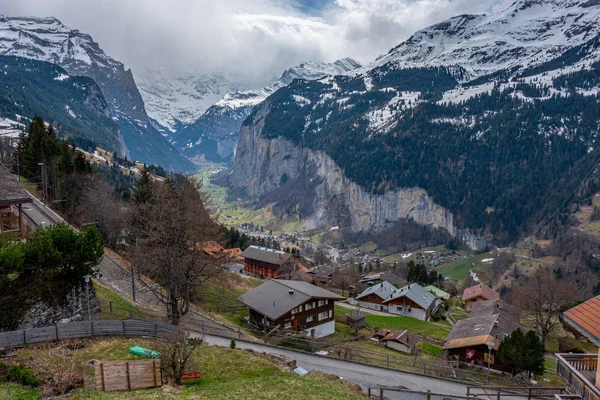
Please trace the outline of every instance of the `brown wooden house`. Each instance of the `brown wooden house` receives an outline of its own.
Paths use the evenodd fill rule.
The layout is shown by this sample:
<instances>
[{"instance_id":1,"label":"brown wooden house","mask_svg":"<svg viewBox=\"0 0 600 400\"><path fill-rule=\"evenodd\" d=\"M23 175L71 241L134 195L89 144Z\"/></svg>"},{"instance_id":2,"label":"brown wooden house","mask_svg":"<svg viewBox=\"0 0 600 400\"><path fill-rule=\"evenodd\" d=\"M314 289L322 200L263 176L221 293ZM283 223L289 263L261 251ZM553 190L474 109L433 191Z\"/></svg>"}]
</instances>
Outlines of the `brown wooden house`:
<instances>
[{"instance_id":1,"label":"brown wooden house","mask_svg":"<svg viewBox=\"0 0 600 400\"><path fill-rule=\"evenodd\" d=\"M499 300L479 301L473 304L471 312L468 318L458 321L453 327L445 342L443 349L448 351L449 356L460 361L483 366L487 366L487 356L489 351L487 343L493 343L491 364L491 368L507 372L511 371L495 360L495 353L503 339L519 327L520 314L518 310Z\"/></svg>"},{"instance_id":2,"label":"brown wooden house","mask_svg":"<svg viewBox=\"0 0 600 400\"><path fill-rule=\"evenodd\" d=\"M382 303L395 292L397 288L389 282L385 281L367 288L360 294L356 298L360 307L362 307L384 312L388 312L388 306Z\"/></svg>"},{"instance_id":3,"label":"brown wooden house","mask_svg":"<svg viewBox=\"0 0 600 400\"><path fill-rule=\"evenodd\" d=\"M9 170L0 163L0 233L11 233L22 239L25 234L25 228L23 222L23 204L30 203L33 201L30 195L22 188L20 184L9 171Z\"/></svg>"},{"instance_id":4,"label":"brown wooden house","mask_svg":"<svg viewBox=\"0 0 600 400\"><path fill-rule=\"evenodd\" d=\"M422 320L427 321L436 310L440 302L436 296L416 283L412 283L397 290L388 297L382 304L387 305L389 313L404 316L408 316Z\"/></svg>"},{"instance_id":5,"label":"brown wooden house","mask_svg":"<svg viewBox=\"0 0 600 400\"><path fill-rule=\"evenodd\" d=\"M266 278L275 278L279 277L279 269L294 255L278 250L264 247L254 246L250 246L240 254L244 259L244 271L249 274L260 276Z\"/></svg>"},{"instance_id":6,"label":"brown wooden house","mask_svg":"<svg viewBox=\"0 0 600 400\"><path fill-rule=\"evenodd\" d=\"M470 311L473 304L478 301L497 300L500 298L499 293L485 284L481 283L479 284L465 289L463 293L462 300L464 304L464 308L466 311Z\"/></svg>"},{"instance_id":7,"label":"brown wooden house","mask_svg":"<svg viewBox=\"0 0 600 400\"><path fill-rule=\"evenodd\" d=\"M291 331L318 338L333 334L335 330L334 311L334 302L344 298L336 294L307 282L272 279L260 286L251 290L237 299L250 308L249 317L249 323L258 329L271 331L275 329Z\"/></svg>"}]
</instances>

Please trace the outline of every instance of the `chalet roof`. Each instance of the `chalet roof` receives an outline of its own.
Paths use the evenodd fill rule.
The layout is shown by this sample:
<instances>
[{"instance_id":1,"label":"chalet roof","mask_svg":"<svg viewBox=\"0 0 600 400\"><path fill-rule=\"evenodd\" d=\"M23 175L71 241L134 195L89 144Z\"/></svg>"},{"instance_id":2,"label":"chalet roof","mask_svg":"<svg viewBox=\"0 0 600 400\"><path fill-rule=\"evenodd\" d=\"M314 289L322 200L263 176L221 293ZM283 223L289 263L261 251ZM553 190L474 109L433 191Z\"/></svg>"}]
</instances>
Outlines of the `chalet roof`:
<instances>
[{"instance_id":1,"label":"chalet roof","mask_svg":"<svg viewBox=\"0 0 600 400\"><path fill-rule=\"evenodd\" d=\"M597 296L577 306L570 309L563 313L563 317L566 322L597 346L600 346L600 296Z\"/></svg>"},{"instance_id":2,"label":"chalet roof","mask_svg":"<svg viewBox=\"0 0 600 400\"><path fill-rule=\"evenodd\" d=\"M308 273L312 275L325 277L330 278L333 274L335 270L335 268L331 266L327 265L321 265L312 268L307 271Z\"/></svg>"},{"instance_id":3,"label":"chalet roof","mask_svg":"<svg viewBox=\"0 0 600 400\"><path fill-rule=\"evenodd\" d=\"M463 291L462 301L466 301L480 296L487 300L496 300L500 297L498 292L486 285L482 283L468 288Z\"/></svg>"},{"instance_id":4,"label":"chalet roof","mask_svg":"<svg viewBox=\"0 0 600 400\"><path fill-rule=\"evenodd\" d=\"M496 344L496 348L503 339L519 327L519 314L518 310L499 300L484 301L475 302L468 318L456 322L447 338L443 349L461 348L476 345L484 345L488 342L492 341Z\"/></svg>"},{"instance_id":5,"label":"chalet roof","mask_svg":"<svg viewBox=\"0 0 600 400\"><path fill-rule=\"evenodd\" d=\"M28 203L32 202L31 196L22 188L20 184L4 165L0 164L0 205L6 205Z\"/></svg>"},{"instance_id":6,"label":"chalet roof","mask_svg":"<svg viewBox=\"0 0 600 400\"><path fill-rule=\"evenodd\" d=\"M372 273L364 275L359 282L362 283L374 281L378 280L387 281L392 284L399 287L407 284L406 280L396 275L389 271L384 271L382 272Z\"/></svg>"},{"instance_id":7,"label":"chalet roof","mask_svg":"<svg viewBox=\"0 0 600 400\"><path fill-rule=\"evenodd\" d=\"M250 246L240 254L243 258L260 261L280 266L292 256L291 254L279 250L256 246Z\"/></svg>"},{"instance_id":8,"label":"chalet roof","mask_svg":"<svg viewBox=\"0 0 600 400\"><path fill-rule=\"evenodd\" d=\"M386 303L398 298L402 297L406 297L418 305L425 310L430 308L433 304L435 302L436 296L430 292L426 290L418 284L414 283L408 285L396 290L392 295L383 302Z\"/></svg>"},{"instance_id":9,"label":"chalet roof","mask_svg":"<svg viewBox=\"0 0 600 400\"><path fill-rule=\"evenodd\" d=\"M423 288L428 291L445 300L448 300L451 296L451 295L443 290L432 285L430 285Z\"/></svg>"},{"instance_id":10,"label":"chalet roof","mask_svg":"<svg viewBox=\"0 0 600 400\"><path fill-rule=\"evenodd\" d=\"M405 345L410 349L414 348L421 340L418 336L407 330L396 330L398 331L393 331L387 334L382 340L384 342L391 341L401 343Z\"/></svg>"},{"instance_id":11,"label":"chalet roof","mask_svg":"<svg viewBox=\"0 0 600 400\"><path fill-rule=\"evenodd\" d=\"M386 281L377 284L372 286L368 288L358 295L356 299L360 299L372 294L376 295L383 300L387 299L397 288L390 283Z\"/></svg>"},{"instance_id":12,"label":"chalet roof","mask_svg":"<svg viewBox=\"0 0 600 400\"><path fill-rule=\"evenodd\" d=\"M264 315L273 320L278 318L312 298L338 300L342 300L343 297L307 282L272 279L246 293L238 298L239 301L245 304L250 308Z\"/></svg>"}]
</instances>

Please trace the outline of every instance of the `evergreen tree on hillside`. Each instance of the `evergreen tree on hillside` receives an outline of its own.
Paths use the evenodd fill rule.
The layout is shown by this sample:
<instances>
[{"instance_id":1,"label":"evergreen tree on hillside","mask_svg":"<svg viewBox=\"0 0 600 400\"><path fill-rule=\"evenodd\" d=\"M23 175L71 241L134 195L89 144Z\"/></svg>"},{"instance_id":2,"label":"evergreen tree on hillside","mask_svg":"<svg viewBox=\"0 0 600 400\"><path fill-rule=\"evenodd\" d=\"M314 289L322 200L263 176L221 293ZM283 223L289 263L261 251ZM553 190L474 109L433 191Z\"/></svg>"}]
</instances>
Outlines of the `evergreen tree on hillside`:
<instances>
[{"instance_id":1,"label":"evergreen tree on hillside","mask_svg":"<svg viewBox=\"0 0 600 400\"><path fill-rule=\"evenodd\" d=\"M133 202L137 205L146 204L152 197L153 184L152 179L149 173L146 165L144 165L143 169L135 187L132 198Z\"/></svg>"},{"instance_id":2,"label":"evergreen tree on hillside","mask_svg":"<svg viewBox=\"0 0 600 400\"><path fill-rule=\"evenodd\" d=\"M525 335L520 329L516 329L507 337L501 342L497 352L497 356L500 362L505 365L514 369L514 372L528 371L537 374L543 373L544 369L544 353L542 344L536 332L530 330Z\"/></svg>"}]
</instances>

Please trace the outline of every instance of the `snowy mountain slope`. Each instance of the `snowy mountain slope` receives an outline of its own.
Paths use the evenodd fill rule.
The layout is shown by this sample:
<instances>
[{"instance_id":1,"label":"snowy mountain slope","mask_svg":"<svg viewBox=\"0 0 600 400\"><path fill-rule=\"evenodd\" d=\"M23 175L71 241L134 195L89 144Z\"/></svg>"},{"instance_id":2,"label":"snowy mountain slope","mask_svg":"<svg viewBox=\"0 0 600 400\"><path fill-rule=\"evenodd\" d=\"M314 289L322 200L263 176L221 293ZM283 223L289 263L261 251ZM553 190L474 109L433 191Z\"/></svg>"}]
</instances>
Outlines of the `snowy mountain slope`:
<instances>
[{"instance_id":1,"label":"snowy mountain slope","mask_svg":"<svg viewBox=\"0 0 600 400\"><path fill-rule=\"evenodd\" d=\"M151 124L145 110L144 103L135 83L131 70L125 70L124 65L108 56L104 52L91 36L76 30L68 28L55 18L15 17L0 16L0 55L9 56L16 56L53 63L65 69L69 75L79 75L91 78L97 83L107 101L112 117L119 125L126 149L120 149L122 154L128 154L131 158L144 162L158 164L170 169L187 171L192 169L192 165L184 158L180 156Z\"/></svg>"},{"instance_id":2,"label":"snowy mountain slope","mask_svg":"<svg viewBox=\"0 0 600 400\"><path fill-rule=\"evenodd\" d=\"M485 237L498 243L509 243L525 234L551 211L555 210L596 162L600 153L600 2L596 0L521 0L495 15L460 16L422 30L370 64L346 73L311 81L295 81L272 94L252 111L241 127L230 183L256 201L276 202L275 209L296 211L317 225L329 223L354 232L388 229L408 215L416 224L441 226L461 238ZM588 185L600 190L600 175ZM406 194L425 191L419 200ZM430 218L437 208L445 218ZM337 179L330 179L328 171L337 171Z\"/></svg>"},{"instance_id":3,"label":"snowy mountain slope","mask_svg":"<svg viewBox=\"0 0 600 400\"><path fill-rule=\"evenodd\" d=\"M418 32L367 67L368 69L392 63L397 68L458 65L465 69L466 73L462 80L472 79L502 69L540 64L555 58L570 48L585 43L600 33L600 8L598 2L587 0L520 0L498 14L490 15L462 15L424 29Z\"/></svg>"},{"instance_id":4,"label":"snowy mountain slope","mask_svg":"<svg viewBox=\"0 0 600 400\"><path fill-rule=\"evenodd\" d=\"M349 58L344 58L333 63L313 62L305 62L284 71L280 78L264 88L230 92L224 95L223 98L210 107L200 118L193 123L174 133L171 137L171 142L185 155L191 159L197 161L204 157L214 161L230 161L234 154L237 143L237 137L239 129L243 121L250 113L254 107L262 102L278 90L288 85L295 79L314 80L326 76L344 74L360 67L359 63Z\"/></svg>"},{"instance_id":5,"label":"snowy mountain slope","mask_svg":"<svg viewBox=\"0 0 600 400\"><path fill-rule=\"evenodd\" d=\"M212 105L223 98L226 93L244 88L244 86L233 79L218 73L212 74L201 73L197 74L177 72L165 66L157 66L135 74L137 83L145 103L148 115L173 132L180 127L194 122Z\"/></svg>"}]
</instances>

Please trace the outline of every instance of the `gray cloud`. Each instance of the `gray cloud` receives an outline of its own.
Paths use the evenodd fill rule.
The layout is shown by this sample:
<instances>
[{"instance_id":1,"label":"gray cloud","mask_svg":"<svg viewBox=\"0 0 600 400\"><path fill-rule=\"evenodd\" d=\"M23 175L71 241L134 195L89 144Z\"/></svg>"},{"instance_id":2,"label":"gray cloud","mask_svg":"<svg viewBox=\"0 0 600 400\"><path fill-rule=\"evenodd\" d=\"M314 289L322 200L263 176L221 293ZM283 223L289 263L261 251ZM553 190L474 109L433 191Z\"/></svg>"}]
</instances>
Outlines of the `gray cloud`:
<instances>
[{"instance_id":1,"label":"gray cloud","mask_svg":"<svg viewBox=\"0 0 600 400\"><path fill-rule=\"evenodd\" d=\"M458 14L483 12L500 9L508 4L508 0L336 0L316 13L310 6L302 11L298 8L299 0L97 0L1 0L0 13L11 15L55 16L68 26L90 34L110 56L123 62L136 71L159 63L181 70L200 73L216 71L238 75L250 85L265 83L287 67L306 60L332 61L338 58L349 56L366 63L408 38L415 31Z\"/></svg>"}]
</instances>

